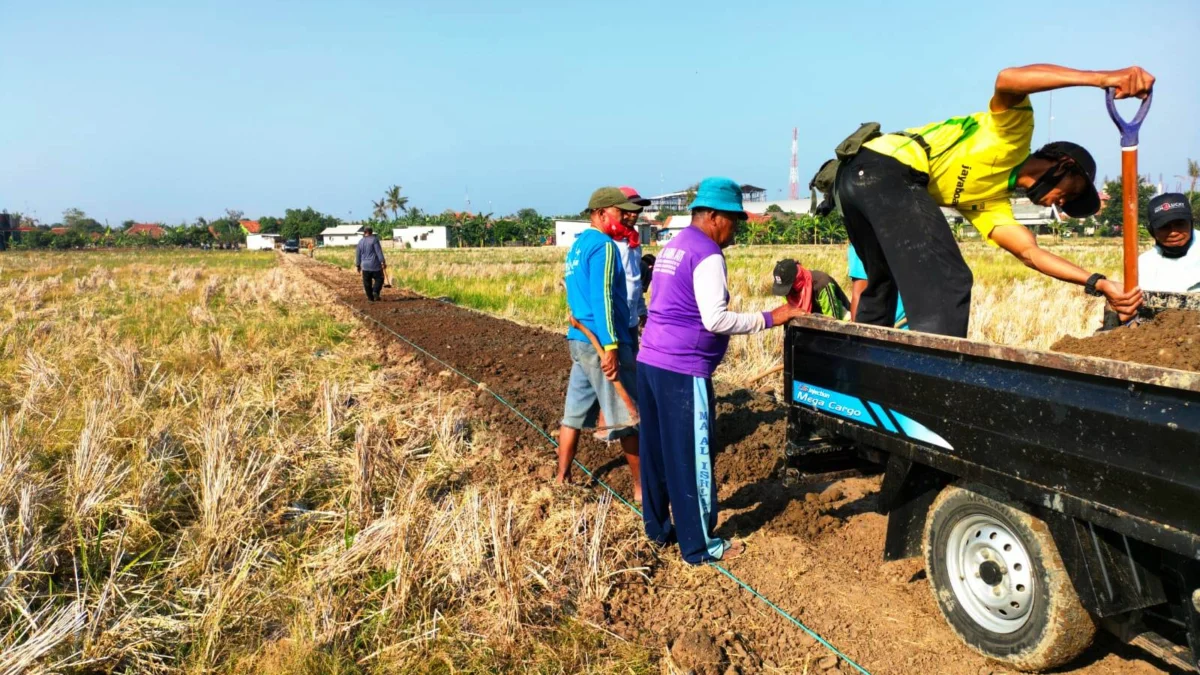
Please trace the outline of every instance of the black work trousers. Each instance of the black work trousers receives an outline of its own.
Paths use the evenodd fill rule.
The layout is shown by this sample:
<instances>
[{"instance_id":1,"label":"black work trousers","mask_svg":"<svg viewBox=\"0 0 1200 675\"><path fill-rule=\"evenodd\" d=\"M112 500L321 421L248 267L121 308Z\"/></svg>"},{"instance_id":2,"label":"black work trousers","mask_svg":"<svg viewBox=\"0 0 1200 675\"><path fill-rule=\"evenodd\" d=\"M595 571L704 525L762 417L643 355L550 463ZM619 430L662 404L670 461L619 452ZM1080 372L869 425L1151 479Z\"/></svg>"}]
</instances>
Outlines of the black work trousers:
<instances>
[{"instance_id":1,"label":"black work trousers","mask_svg":"<svg viewBox=\"0 0 1200 675\"><path fill-rule=\"evenodd\" d=\"M371 271L363 270L362 273L363 286L369 300L378 300L384 284L384 274L382 270Z\"/></svg>"},{"instance_id":2,"label":"black work trousers","mask_svg":"<svg viewBox=\"0 0 1200 675\"><path fill-rule=\"evenodd\" d=\"M909 328L914 331L961 337L967 336L973 278L944 215L927 191L928 176L892 158L864 148L838 171L836 188L850 240L862 260L868 276L868 284L859 301L857 322L888 327L894 326L898 293L903 295Z\"/></svg>"}]
</instances>

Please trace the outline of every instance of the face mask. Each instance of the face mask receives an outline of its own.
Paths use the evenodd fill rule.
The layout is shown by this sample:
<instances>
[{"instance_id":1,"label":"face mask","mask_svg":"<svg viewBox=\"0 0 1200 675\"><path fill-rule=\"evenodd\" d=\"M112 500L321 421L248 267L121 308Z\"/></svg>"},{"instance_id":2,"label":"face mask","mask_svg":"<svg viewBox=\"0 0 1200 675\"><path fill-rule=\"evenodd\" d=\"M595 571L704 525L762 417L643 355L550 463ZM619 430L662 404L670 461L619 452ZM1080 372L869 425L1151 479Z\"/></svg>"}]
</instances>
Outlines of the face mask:
<instances>
[{"instance_id":1,"label":"face mask","mask_svg":"<svg viewBox=\"0 0 1200 675\"><path fill-rule=\"evenodd\" d=\"M637 229L625 226L620 218L613 218L606 215L604 223L604 232L614 239L620 241L628 241L630 248L637 248L640 244L640 237Z\"/></svg>"},{"instance_id":2,"label":"face mask","mask_svg":"<svg viewBox=\"0 0 1200 675\"><path fill-rule=\"evenodd\" d=\"M1187 243L1179 246L1174 246L1168 247L1156 242L1157 246L1162 253L1164 258L1173 259L1182 258L1187 254L1195 240L1194 232L1189 237Z\"/></svg>"},{"instance_id":3,"label":"face mask","mask_svg":"<svg viewBox=\"0 0 1200 675\"><path fill-rule=\"evenodd\" d=\"M1036 204L1040 204L1043 199L1054 189L1068 172L1067 168L1061 164L1043 173L1030 188L1026 191L1026 195L1030 200Z\"/></svg>"}]
</instances>

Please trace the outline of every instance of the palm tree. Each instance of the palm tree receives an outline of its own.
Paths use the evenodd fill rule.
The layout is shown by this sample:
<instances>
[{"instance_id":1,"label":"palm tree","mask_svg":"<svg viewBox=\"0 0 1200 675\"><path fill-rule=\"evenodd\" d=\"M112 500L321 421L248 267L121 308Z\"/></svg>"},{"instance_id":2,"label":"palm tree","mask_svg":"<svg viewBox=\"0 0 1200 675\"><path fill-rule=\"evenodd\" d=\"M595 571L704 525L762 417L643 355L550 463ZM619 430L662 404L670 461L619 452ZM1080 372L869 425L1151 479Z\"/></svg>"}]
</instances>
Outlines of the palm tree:
<instances>
[{"instance_id":1,"label":"palm tree","mask_svg":"<svg viewBox=\"0 0 1200 675\"><path fill-rule=\"evenodd\" d=\"M401 195L401 186L395 185L387 189L385 196L387 207L392 210L394 218L398 218L398 212L402 210L407 211L407 206L408 198Z\"/></svg>"},{"instance_id":2,"label":"palm tree","mask_svg":"<svg viewBox=\"0 0 1200 675\"><path fill-rule=\"evenodd\" d=\"M386 220L387 212L387 207L388 205L386 199L382 199L378 201L372 201L373 209L374 207L373 216L376 220L382 221Z\"/></svg>"},{"instance_id":3,"label":"palm tree","mask_svg":"<svg viewBox=\"0 0 1200 675\"><path fill-rule=\"evenodd\" d=\"M1188 166L1187 173L1191 181L1190 192L1195 192L1197 183L1200 179L1200 162L1188 158Z\"/></svg>"}]
</instances>

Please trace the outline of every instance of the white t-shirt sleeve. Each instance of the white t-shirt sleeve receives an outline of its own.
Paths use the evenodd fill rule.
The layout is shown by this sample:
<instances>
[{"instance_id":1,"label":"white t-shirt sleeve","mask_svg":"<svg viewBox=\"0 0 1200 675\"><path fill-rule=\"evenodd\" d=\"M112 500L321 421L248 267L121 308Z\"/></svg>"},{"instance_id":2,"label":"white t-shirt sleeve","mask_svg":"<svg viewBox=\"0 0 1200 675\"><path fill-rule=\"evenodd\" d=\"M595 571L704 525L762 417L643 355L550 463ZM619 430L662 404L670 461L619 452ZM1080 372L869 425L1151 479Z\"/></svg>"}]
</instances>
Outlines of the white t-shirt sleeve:
<instances>
[{"instance_id":1,"label":"white t-shirt sleeve","mask_svg":"<svg viewBox=\"0 0 1200 675\"><path fill-rule=\"evenodd\" d=\"M762 313L737 313L729 311L727 305L727 272L723 256L714 254L705 259L696 266L693 272L693 288L703 324L709 332L726 335L746 334L758 332L767 328L766 321Z\"/></svg>"},{"instance_id":2,"label":"white t-shirt sleeve","mask_svg":"<svg viewBox=\"0 0 1200 675\"><path fill-rule=\"evenodd\" d=\"M1139 285L1143 290L1165 292L1183 293L1200 291L1200 246L1194 244L1186 255L1180 258L1165 258L1156 245L1139 255ZM1200 231L1193 230L1193 238L1200 238Z\"/></svg>"}]
</instances>

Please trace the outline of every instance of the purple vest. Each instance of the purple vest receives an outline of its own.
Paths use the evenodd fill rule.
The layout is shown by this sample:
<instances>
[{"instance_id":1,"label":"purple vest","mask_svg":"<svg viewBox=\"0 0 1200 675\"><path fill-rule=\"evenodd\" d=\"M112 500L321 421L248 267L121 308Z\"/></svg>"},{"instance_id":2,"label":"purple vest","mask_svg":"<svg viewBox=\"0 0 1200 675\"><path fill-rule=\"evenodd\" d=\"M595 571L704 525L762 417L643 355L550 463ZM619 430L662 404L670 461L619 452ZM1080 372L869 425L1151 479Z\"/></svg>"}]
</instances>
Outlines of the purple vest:
<instances>
[{"instance_id":1,"label":"purple vest","mask_svg":"<svg viewBox=\"0 0 1200 675\"><path fill-rule=\"evenodd\" d=\"M658 255L654 266L648 320L642 336L638 362L677 373L706 378L711 377L726 352L730 337L710 332L704 327L696 300L693 284L693 272L702 261L713 255L723 255L718 244L694 226L689 226L676 235Z\"/></svg>"}]
</instances>

